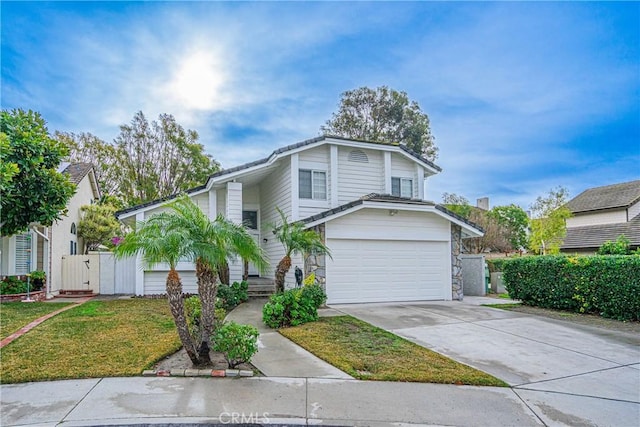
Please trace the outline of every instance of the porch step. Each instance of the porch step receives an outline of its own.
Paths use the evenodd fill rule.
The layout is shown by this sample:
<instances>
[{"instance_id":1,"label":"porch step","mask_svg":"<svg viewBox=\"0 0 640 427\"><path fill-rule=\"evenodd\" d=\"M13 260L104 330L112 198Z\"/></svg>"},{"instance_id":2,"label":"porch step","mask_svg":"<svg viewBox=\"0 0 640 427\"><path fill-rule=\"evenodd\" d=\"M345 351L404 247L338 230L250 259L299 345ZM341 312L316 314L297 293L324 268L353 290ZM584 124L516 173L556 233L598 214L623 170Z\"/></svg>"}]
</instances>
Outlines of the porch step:
<instances>
[{"instance_id":1,"label":"porch step","mask_svg":"<svg viewBox=\"0 0 640 427\"><path fill-rule=\"evenodd\" d=\"M94 290L60 290L58 295L57 296L57 297L64 298L82 298L86 297L93 296L95 295L93 291Z\"/></svg>"},{"instance_id":2,"label":"porch step","mask_svg":"<svg viewBox=\"0 0 640 427\"><path fill-rule=\"evenodd\" d=\"M248 296L251 298L263 298L268 297L275 293L275 285L273 279L263 278L250 277L247 281L248 283Z\"/></svg>"}]
</instances>

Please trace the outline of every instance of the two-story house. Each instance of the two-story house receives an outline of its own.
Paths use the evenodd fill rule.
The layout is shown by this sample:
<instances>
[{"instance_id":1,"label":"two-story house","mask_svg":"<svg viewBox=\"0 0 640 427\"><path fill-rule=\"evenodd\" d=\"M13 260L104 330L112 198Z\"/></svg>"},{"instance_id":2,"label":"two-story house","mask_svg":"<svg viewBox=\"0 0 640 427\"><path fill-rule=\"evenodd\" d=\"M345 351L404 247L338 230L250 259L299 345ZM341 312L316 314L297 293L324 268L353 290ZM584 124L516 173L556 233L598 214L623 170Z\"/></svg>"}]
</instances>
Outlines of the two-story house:
<instances>
[{"instance_id":1,"label":"two-story house","mask_svg":"<svg viewBox=\"0 0 640 427\"><path fill-rule=\"evenodd\" d=\"M64 288L62 281L62 258L67 255L74 255L83 249L83 243L81 237L77 233L77 227L81 218L81 206L90 204L100 198L100 190L93 166L89 163L62 163L58 170L69 177L70 181L76 186L76 191L66 205L67 213L47 228L36 223L31 225L28 232L12 236L5 236L0 239L0 276L25 275L35 270L45 271L47 278L47 292L49 296L58 294L60 290Z\"/></svg>"},{"instance_id":2,"label":"two-story house","mask_svg":"<svg viewBox=\"0 0 640 427\"><path fill-rule=\"evenodd\" d=\"M216 173L204 184L186 192L211 219L221 214L238 223L243 222L265 252L270 265L264 276L273 279L275 267L284 254L283 247L273 234L273 225L279 221L276 206L291 220L300 221L322 233L332 257L293 258L292 263L316 274L326 288L329 303L461 299L462 295L459 255L462 238L482 236L482 230L435 203L427 201L424 193L425 181L442 170L433 163L397 144L384 144L322 136L275 150L269 157ZM134 292L139 295L165 293L166 267L147 268L138 257ZM132 225L163 209L170 197L123 210L117 214L120 220ZM197 290L193 264L181 263L178 267L186 293ZM230 280L240 280L244 269L241 260L230 264ZM292 269L286 280L288 288L296 285ZM259 275L258 271L249 266L249 275Z\"/></svg>"},{"instance_id":3,"label":"two-story house","mask_svg":"<svg viewBox=\"0 0 640 427\"><path fill-rule=\"evenodd\" d=\"M595 253L602 244L607 241L614 241L621 235L625 235L630 241L632 249L640 247L640 180L592 188L586 190L568 202L567 206L574 215L566 221L567 232L561 250L565 252L590 254Z\"/></svg>"}]
</instances>

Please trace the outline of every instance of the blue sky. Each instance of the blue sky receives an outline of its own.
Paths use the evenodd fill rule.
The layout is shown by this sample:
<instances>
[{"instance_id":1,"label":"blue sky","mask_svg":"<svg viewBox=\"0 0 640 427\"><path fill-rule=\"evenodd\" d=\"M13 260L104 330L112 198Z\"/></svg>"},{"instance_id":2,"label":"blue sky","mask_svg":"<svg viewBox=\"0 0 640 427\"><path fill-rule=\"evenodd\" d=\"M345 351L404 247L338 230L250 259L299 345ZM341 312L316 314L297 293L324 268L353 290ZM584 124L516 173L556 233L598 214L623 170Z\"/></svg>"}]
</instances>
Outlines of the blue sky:
<instances>
[{"instance_id":1,"label":"blue sky","mask_svg":"<svg viewBox=\"0 0 640 427\"><path fill-rule=\"evenodd\" d=\"M427 182L427 197L439 202L443 192L458 193L471 200L488 195L492 206L516 202L526 209L536 197L559 185L567 187L573 197L586 188L640 178L640 3L595 2L493 3L410 2L396 3L194 2L1 2L2 74L1 107L32 109L41 112L51 131L90 132L110 142L139 109L152 119L161 113L172 113L181 124L198 132L207 152L228 168L268 155L273 149L319 135L319 127L336 111L341 92L359 87L387 85L406 92L429 115L443 172Z\"/></svg>"}]
</instances>

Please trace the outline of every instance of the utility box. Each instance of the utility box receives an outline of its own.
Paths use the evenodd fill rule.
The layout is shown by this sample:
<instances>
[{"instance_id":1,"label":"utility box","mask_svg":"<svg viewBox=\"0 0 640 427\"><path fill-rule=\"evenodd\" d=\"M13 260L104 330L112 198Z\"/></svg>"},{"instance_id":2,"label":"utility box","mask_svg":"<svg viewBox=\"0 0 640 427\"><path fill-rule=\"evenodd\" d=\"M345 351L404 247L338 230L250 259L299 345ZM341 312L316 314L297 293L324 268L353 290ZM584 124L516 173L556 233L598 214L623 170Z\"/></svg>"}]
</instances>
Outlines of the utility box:
<instances>
[{"instance_id":1,"label":"utility box","mask_svg":"<svg viewBox=\"0 0 640 427\"><path fill-rule=\"evenodd\" d=\"M491 274L491 288L493 292L498 294L502 293L506 293L506 290L503 284L502 277L502 272L494 272L492 273Z\"/></svg>"},{"instance_id":2,"label":"utility box","mask_svg":"<svg viewBox=\"0 0 640 427\"><path fill-rule=\"evenodd\" d=\"M460 256L462 263L463 295L470 296L485 296L487 287L486 285L485 272L485 261L483 255L478 255L462 254Z\"/></svg>"}]
</instances>

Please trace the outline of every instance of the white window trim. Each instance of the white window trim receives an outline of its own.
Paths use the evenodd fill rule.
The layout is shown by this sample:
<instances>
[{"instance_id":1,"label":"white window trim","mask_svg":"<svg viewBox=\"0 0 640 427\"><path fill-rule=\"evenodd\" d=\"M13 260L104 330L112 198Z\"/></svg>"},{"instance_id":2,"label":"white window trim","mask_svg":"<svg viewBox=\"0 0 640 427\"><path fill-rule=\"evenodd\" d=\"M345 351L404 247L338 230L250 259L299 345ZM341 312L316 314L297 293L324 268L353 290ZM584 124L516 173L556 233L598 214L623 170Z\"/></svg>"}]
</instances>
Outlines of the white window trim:
<instances>
[{"instance_id":1,"label":"white window trim","mask_svg":"<svg viewBox=\"0 0 640 427\"><path fill-rule=\"evenodd\" d=\"M406 197L413 198L414 196L414 179L413 177L393 176L391 178L391 183L393 183L393 179L399 179L400 181L400 193L399 197ZM411 194L408 196L402 194L403 182L407 182L405 181L410 181L411 183ZM393 196L393 190L392 191L391 193ZM392 184L391 187L393 189L393 186Z\"/></svg>"},{"instance_id":2,"label":"white window trim","mask_svg":"<svg viewBox=\"0 0 640 427\"><path fill-rule=\"evenodd\" d=\"M300 192L298 189L298 197L301 202L306 203L306 201L313 201L326 202L328 199L327 170L312 169L300 167L298 173L298 177L301 171L307 171L311 172L311 198L306 198L300 197ZM314 173L324 173L324 198L316 198L314 188ZM300 185L299 181L298 183L299 187Z\"/></svg>"}]
</instances>

